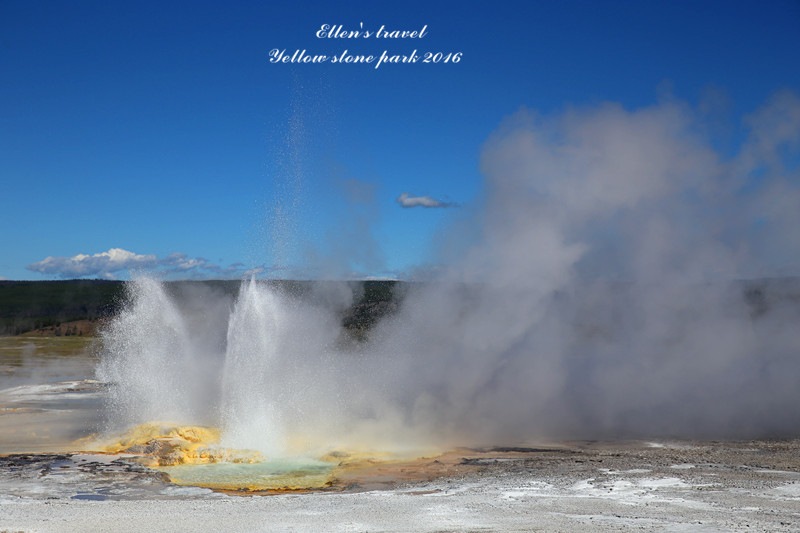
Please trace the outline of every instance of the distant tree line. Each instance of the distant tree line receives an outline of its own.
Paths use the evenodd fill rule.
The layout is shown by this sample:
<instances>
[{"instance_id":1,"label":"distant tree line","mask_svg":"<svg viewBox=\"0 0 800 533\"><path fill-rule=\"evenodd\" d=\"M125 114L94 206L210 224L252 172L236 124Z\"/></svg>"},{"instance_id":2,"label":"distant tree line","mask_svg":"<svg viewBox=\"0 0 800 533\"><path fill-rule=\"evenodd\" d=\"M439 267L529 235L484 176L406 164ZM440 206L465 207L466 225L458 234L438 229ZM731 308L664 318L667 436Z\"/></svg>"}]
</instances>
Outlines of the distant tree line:
<instances>
[{"instance_id":1,"label":"distant tree line","mask_svg":"<svg viewBox=\"0 0 800 533\"><path fill-rule=\"evenodd\" d=\"M94 321L115 316L123 306L126 298L125 282L101 280L17 281L0 281L0 335L17 335L39 329L52 328L55 335L79 335L79 331L73 326L62 326L62 323L84 320ZM351 306L341 311L342 326L356 339L363 338L368 330L382 317L396 310L405 293L406 282L380 281L347 282L355 297ZM241 285L241 281L221 280L203 281L179 281L166 283L167 291L179 299L186 293L191 293L201 286L217 294L235 298ZM328 284L340 286L339 282L323 282L277 280L263 282L273 285L281 292L296 298L316 298L320 288Z\"/></svg>"},{"instance_id":2,"label":"distant tree line","mask_svg":"<svg viewBox=\"0 0 800 533\"><path fill-rule=\"evenodd\" d=\"M124 293L124 283L119 281L97 280L65 280L61 281L0 281L0 335L16 335L32 330L54 326L59 327L62 322L81 320L95 320L116 314L122 301Z\"/></svg>"}]
</instances>

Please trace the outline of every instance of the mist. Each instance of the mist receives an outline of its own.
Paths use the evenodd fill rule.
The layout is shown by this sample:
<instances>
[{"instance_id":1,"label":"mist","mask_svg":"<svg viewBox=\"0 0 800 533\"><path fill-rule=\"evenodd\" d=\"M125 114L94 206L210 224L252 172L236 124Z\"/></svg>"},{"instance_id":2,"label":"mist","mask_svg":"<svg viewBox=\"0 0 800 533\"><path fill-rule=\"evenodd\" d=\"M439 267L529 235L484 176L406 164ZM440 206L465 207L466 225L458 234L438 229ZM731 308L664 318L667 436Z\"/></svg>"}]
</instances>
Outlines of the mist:
<instances>
[{"instance_id":1,"label":"mist","mask_svg":"<svg viewBox=\"0 0 800 533\"><path fill-rule=\"evenodd\" d=\"M548 116L524 108L506 118L482 147L483 196L460 210L458 220L442 234L435 279L411 286L399 310L374 327L365 343L341 344L340 313L353 299L351 285L325 285L317 298L295 298L255 281L245 281L238 296L182 298L182 310L156 281L141 279L132 284L131 303L104 335L107 347L98 375L119 385L109 407L110 418L129 424L165 416L165 405L178 407L169 416L220 425L235 445L275 452L300 439L310 447L367 445L386 448L407 444L454 445L501 444L550 439L685 438L744 438L796 436L800 427L800 284L794 276L800 275L800 175L800 98L782 91L745 117L742 129L731 133L736 149L712 136L719 121L705 111L666 95L653 106L630 110L613 103L571 108ZM355 254L363 264L381 256L373 239L364 239L369 248Z\"/></svg>"},{"instance_id":2,"label":"mist","mask_svg":"<svg viewBox=\"0 0 800 533\"><path fill-rule=\"evenodd\" d=\"M746 134L737 153L725 155L713 145L705 117L685 103L669 97L650 107L630 111L611 103L544 116L524 108L508 118L484 145L481 163L486 194L473 217L454 230L456 236L471 231L479 241L448 247L446 278L407 298L400 315L381 327L375 352L393 354L396 390L405 420L428 425L454 441L481 439L497 442L530 438L713 437L752 437L796 434L800 425L800 327L800 295L797 282L773 280L756 289L741 280L798 274L800 195L797 167L800 138L800 99L783 91L745 118Z\"/></svg>"}]
</instances>

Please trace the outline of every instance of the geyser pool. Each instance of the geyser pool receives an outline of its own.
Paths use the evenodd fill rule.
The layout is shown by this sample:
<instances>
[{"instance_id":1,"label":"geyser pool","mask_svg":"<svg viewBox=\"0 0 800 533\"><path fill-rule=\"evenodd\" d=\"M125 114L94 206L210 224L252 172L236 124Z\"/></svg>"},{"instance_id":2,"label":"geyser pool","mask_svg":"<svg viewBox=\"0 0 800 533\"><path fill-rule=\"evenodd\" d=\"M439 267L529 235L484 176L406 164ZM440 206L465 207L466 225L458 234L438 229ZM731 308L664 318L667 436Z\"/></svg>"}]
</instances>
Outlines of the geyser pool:
<instances>
[{"instance_id":1,"label":"geyser pool","mask_svg":"<svg viewBox=\"0 0 800 533\"><path fill-rule=\"evenodd\" d=\"M168 474L173 483L205 487L218 489L259 491L264 490L289 490L322 488L328 486L332 481L331 473L336 464L302 457L274 459L251 463L215 463L196 465L178 465L170 467L159 467L158 469Z\"/></svg>"}]
</instances>

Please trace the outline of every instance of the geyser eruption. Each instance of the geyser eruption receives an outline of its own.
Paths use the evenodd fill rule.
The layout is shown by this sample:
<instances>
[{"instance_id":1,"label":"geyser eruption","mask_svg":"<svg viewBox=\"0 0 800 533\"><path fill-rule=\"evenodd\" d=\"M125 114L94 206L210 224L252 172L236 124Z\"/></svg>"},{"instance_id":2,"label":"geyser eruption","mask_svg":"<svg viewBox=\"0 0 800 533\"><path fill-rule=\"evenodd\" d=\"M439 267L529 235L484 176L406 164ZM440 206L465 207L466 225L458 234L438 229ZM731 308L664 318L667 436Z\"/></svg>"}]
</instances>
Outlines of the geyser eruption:
<instances>
[{"instance_id":1,"label":"geyser eruption","mask_svg":"<svg viewBox=\"0 0 800 533\"><path fill-rule=\"evenodd\" d=\"M118 430L153 421L166 421L179 424L209 424L223 429L221 445L276 453L282 439L282 429L277 410L279 387L271 370L279 368L277 360L281 334L287 329L280 326L286 318L276 295L266 287L258 287L256 281L244 282L229 318L230 299L221 293L211 297L228 303L211 316L206 315L215 309L207 294L183 295L180 308L174 296L167 294L164 284L146 277L137 277L128 286L128 305L103 333L103 356L97 372L99 378L112 384L108 404L108 418L110 429ZM206 316L191 312L200 297L205 300Z\"/></svg>"},{"instance_id":2,"label":"geyser eruption","mask_svg":"<svg viewBox=\"0 0 800 533\"><path fill-rule=\"evenodd\" d=\"M287 319L277 296L271 291L259 288L254 279L243 284L228 326L222 385L221 412L221 424L225 445L235 448L260 450L272 455L285 452L283 427L278 406L287 400L281 397L281 384L291 377L279 374L280 343L279 336L287 329L283 323Z\"/></svg>"},{"instance_id":3,"label":"geyser eruption","mask_svg":"<svg viewBox=\"0 0 800 533\"><path fill-rule=\"evenodd\" d=\"M281 454L301 435L322 448L332 443L390 445L402 438L440 445L517 442L533 438L752 437L796 434L800 425L800 287L796 279L765 279L799 272L800 187L797 168L800 139L800 98L783 92L747 117L744 139L737 154L722 153L709 138L703 116L674 99L632 112L612 103L546 117L524 110L509 118L485 146L482 158L485 192L479 205L444 237L443 277L411 287L399 310L374 327L366 342L337 344L346 297L290 298L255 280L243 283L236 303L221 295L172 299L158 283L140 278L131 284L131 303L107 331L100 378L115 383L108 418L124 426L169 416L223 428L223 443Z\"/></svg>"},{"instance_id":4,"label":"geyser eruption","mask_svg":"<svg viewBox=\"0 0 800 533\"><path fill-rule=\"evenodd\" d=\"M193 356L192 343L184 317L166 294L162 285L154 280L143 277L128 286L130 303L103 333L104 353L97 370L98 379L114 384L109 397L109 417L117 429L146 421L163 419L181 421L198 417L200 413L191 398L197 396L195 388L203 382L197 379L199 373Z\"/></svg>"},{"instance_id":5,"label":"geyser eruption","mask_svg":"<svg viewBox=\"0 0 800 533\"><path fill-rule=\"evenodd\" d=\"M297 440L333 415L337 407L335 387L321 378L328 360L328 351L339 333L333 325L333 315L322 312L317 306L294 299L266 283L253 279L242 282L236 298L201 285L167 285L146 277L138 277L128 284L128 301L124 310L103 332L102 360L97 369L98 378L111 384L107 408L107 430L115 432L139 425L160 422L181 425L206 425L221 429L218 445L225 448L258 451L269 458L303 451Z\"/></svg>"}]
</instances>

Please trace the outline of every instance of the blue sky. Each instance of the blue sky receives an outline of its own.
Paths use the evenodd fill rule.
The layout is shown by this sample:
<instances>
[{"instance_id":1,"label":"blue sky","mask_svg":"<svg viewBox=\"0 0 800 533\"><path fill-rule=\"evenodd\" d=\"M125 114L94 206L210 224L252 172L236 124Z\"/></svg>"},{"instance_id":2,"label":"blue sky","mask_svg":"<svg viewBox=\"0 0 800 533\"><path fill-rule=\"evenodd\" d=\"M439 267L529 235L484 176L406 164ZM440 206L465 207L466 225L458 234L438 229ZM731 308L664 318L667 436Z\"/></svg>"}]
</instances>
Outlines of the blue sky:
<instances>
[{"instance_id":1,"label":"blue sky","mask_svg":"<svg viewBox=\"0 0 800 533\"><path fill-rule=\"evenodd\" d=\"M168 277L238 277L247 269L261 267L265 275L402 276L433 258L437 231L478 202L482 191L481 147L502 120L523 106L546 113L613 100L628 109L651 105L665 90L695 106L710 92L723 95L732 124L780 89L800 90L800 2L357 2L340 5L328 2L55 2L1 1L0 16L0 278L127 277L127 265L169 271ZM442 52L463 54L459 63L441 64L270 64L268 53L275 48L319 54ZM428 29L424 39L318 39L315 34L324 23L355 29ZM397 200L403 194L424 198L416 203L439 201L448 208L402 207ZM738 142L736 132L719 138L721 152Z\"/></svg>"}]
</instances>

